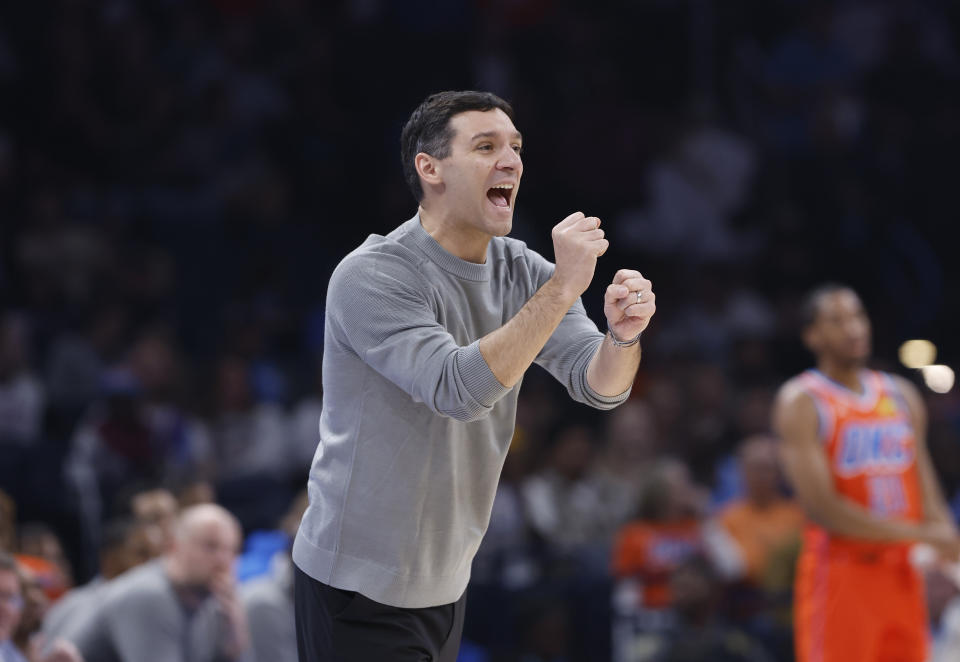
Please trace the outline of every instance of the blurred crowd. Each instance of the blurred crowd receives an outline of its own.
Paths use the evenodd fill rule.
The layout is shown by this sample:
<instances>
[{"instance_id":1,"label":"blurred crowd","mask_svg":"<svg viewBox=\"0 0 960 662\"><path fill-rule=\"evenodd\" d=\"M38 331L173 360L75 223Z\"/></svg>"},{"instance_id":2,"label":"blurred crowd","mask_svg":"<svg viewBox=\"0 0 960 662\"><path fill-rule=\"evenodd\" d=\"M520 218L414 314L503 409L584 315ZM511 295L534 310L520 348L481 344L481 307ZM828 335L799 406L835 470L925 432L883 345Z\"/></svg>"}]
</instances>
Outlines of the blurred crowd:
<instances>
[{"instance_id":1,"label":"blurred crowd","mask_svg":"<svg viewBox=\"0 0 960 662\"><path fill-rule=\"evenodd\" d=\"M823 279L846 281L860 291L874 320L876 365L892 371L899 341L928 336L956 366L960 314L949 293L960 290L953 249L937 232L958 216L951 173L960 142L960 6L946 0L643 0L490 0L403 0L60 1L0 4L0 552L0 592L0 659L69 660L82 654L104 623L85 623L76 591L105 590L124 596L171 580L209 530L223 551L195 581L207 590L187 598L204 650L272 660L293 659L287 550L319 430L324 289L332 266L370 232L385 233L415 212L398 168L399 133L408 112L431 91L488 88L513 102L525 145L525 176L513 234L550 257L549 228L576 208L603 217L612 248L598 267L598 283L619 266L637 267L657 285L658 315L644 339L644 362L630 402L604 416L570 403L544 373L530 372L522 388L517 427L486 539L475 561L462 659L496 661L791 660L790 594L801 514L780 481L768 410L778 384L811 363L797 337L799 295ZM927 394L930 447L948 497L960 512L960 394ZM955 588L931 577L932 627L945 660L960 618ZM232 615L227 634L203 625L207 608ZM598 287L583 296L588 310L601 320ZM224 557L236 565L236 587L221 576ZM133 631L157 629L151 613Z\"/></svg>"}]
</instances>

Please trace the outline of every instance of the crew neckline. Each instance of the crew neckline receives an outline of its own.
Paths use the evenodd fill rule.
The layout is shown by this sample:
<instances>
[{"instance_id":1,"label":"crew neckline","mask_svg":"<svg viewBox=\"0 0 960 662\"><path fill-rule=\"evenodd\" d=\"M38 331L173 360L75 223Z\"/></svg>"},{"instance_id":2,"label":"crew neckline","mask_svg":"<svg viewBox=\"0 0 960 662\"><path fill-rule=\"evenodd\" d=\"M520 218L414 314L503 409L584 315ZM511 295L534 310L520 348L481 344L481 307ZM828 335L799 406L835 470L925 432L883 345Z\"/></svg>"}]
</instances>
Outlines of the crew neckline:
<instances>
[{"instance_id":1,"label":"crew neckline","mask_svg":"<svg viewBox=\"0 0 960 662\"><path fill-rule=\"evenodd\" d=\"M455 256L440 245L423 227L418 213L404 224L405 233L410 237L414 245L418 248L433 262L446 271L462 279L474 281L489 281L492 270L491 247L493 240L488 244L486 259L483 264L474 263Z\"/></svg>"}]
</instances>

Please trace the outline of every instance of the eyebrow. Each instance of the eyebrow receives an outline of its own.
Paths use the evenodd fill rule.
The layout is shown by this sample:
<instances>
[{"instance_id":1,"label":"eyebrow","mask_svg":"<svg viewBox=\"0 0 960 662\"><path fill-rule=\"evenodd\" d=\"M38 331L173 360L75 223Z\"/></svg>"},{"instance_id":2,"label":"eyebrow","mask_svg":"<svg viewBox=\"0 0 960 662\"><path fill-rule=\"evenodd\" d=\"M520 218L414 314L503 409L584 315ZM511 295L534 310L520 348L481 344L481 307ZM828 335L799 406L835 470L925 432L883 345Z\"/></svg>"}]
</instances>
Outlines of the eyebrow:
<instances>
[{"instance_id":1,"label":"eyebrow","mask_svg":"<svg viewBox=\"0 0 960 662\"><path fill-rule=\"evenodd\" d=\"M496 131L487 131L485 132L481 132L476 134L471 137L471 141L475 140L479 138L488 138L497 137L500 133ZM511 137L522 141L522 136L520 132L514 132Z\"/></svg>"}]
</instances>

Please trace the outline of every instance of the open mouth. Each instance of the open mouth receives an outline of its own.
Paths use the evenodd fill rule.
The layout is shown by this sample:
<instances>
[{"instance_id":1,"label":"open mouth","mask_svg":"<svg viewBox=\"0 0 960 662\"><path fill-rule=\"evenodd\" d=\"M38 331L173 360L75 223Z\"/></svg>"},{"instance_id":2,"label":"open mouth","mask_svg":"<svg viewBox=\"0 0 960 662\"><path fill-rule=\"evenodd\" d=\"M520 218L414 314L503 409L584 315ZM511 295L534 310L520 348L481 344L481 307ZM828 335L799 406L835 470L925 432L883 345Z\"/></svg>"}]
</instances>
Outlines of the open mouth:
<instances>
[{"instance_id":1,"label":"open mouth","mask_svg":"<svg viewBox=\"0 0 960 662\"><path fill-rule=\"evenodd\" d=\"M510 209L514 186L511 184L501 184L488 189L487 193L487 197L495 207L505 209Z\"/></svg>"}]
</instances>

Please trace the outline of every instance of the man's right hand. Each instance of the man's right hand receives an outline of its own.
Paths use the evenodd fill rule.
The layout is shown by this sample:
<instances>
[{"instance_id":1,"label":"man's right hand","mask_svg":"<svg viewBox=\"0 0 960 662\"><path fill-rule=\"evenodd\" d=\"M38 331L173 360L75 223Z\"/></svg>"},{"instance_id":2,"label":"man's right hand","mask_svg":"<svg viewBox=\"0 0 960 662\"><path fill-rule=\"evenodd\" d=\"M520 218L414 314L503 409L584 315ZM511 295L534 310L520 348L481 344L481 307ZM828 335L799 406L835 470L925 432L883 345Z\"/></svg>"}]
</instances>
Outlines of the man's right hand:
<instances>
[{"instance_id":1,"label":"man's right hand","mask_svg":"<svg viewBox=\"0 0 960 662\"><path fill-rule=\"evenodd\" d=\"M578 297L589 287L594 274L597 258L605 253L610 243L604 237L604 232L599 229L600 219L596 217L587 217L581 212L577 212L567 217L554 227L552 231L556 267L552 280L572 299Z\"/></svg>"}]
</instances>

